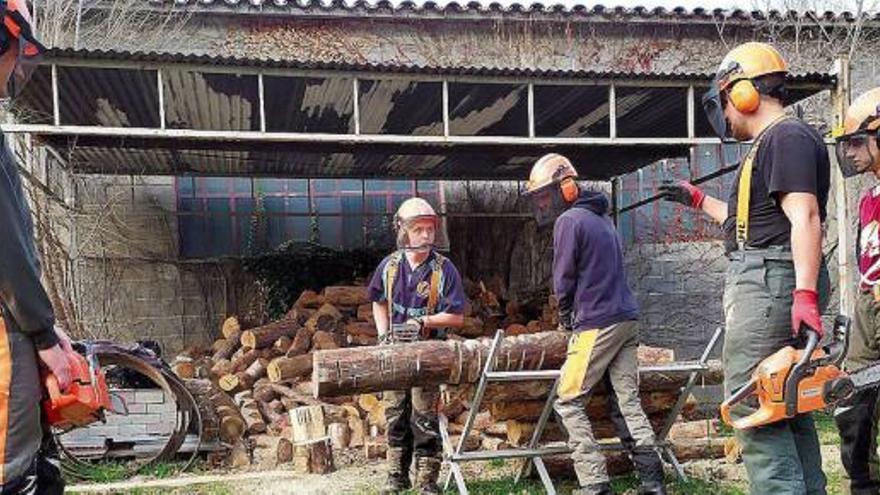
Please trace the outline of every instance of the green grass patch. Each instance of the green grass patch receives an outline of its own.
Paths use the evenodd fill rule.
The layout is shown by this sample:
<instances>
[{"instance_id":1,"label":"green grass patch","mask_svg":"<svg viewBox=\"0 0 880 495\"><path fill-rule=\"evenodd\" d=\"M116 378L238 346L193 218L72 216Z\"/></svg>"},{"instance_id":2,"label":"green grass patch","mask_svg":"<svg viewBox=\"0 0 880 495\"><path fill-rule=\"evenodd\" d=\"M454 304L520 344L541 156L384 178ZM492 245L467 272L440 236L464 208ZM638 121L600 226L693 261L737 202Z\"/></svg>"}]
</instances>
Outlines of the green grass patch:
<instances>
[{"instance_id":1,"label":"green grass patch","mask_svg":"<svg viewBox=\"0 0 880 495\"><path fill-rule=\"evenodd\" d=\"M840 445L840 436L835 422L832 415L822 412L818 413L814 413L813 416L821 445Z\"/></svg>"},{"instance_id":2,"label":"green grass patch","mask_svg":"<svg viewBox=\"0 0 880 495\"><path fill-rule=\"evenodd\" d=\"M229 486L219 481L214 483L196 484L178 488L134 488L130 490L116 492L122 495L188 495L192 494L197 495L232 495L236 492Z\"/></svg>"}]
</instances>

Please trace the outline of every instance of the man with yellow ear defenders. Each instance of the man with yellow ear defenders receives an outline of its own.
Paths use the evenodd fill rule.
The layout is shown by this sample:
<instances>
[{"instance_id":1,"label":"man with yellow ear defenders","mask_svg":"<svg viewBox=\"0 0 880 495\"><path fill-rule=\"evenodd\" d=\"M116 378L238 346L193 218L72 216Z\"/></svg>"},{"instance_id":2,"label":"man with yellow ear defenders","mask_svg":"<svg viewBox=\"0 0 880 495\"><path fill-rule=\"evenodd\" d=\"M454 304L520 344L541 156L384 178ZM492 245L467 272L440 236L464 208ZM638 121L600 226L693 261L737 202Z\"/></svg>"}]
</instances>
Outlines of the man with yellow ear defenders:
<instances>
[{"instance_id":1,"label":"man with yellow ear defenders","mask_svg":"<svg viewBox=\"0 0 880 495\"><path fill-rule=\"evenodd\" d=\"M877 344L880 338L880 252L880 185L875 185L861 194L858 229L856 246L860 277L854 315L854 323L849 342L848 352L843 364L845 370L853 371L880 361L880 349ZM841 459L849 479L849 488L852 495L880 495L880 464L877 453L877 432L880 413L878 389L860 391L846 406L835 408L834 416L841 438ZM836 140L836 152L839 165L844 176L849 177L868 172L880 179L880 149L877 142L880 137L880 88L875 88L859 96L847 109L843 128Z\"/></svg>"},{"instance_id":2,"label":"man with yellow ear defenders","mask_svg":"<svg viewBox=\"0 0 880 495\"><path fill-rule=\"evenodd\" d=\"M558 154L549 154L538 160L532 169L525 194L540 225L554 224L553 286L559 308L559 324L562 330L572 333L558 386L558 397L554 406L568 433L575 469L581 488L572 493L584 495L611 495L612 491L603 455L593 435L585 406L596 386L607 374L625 424L618 433L625 442L641 479L639 495L665 495L663 466L655 448L655 436L640 403L636 352L639 338L638 305L626 281L621 243L608 213L608 201L603 193L582 189L576 181L577 172L568 159Z\"/></svg>"},{"instance_id":3,"label":"man with yellow ear defenders","mask_svg":"<svg viewBox=\"0 0 880 495\"><path fill-rule=\"evenodd\" d=\"M687 182L661 185L661 193L669 199L701 210L724 227L729 263L725 282L724 301L726 331L722 358L727 396L748 382L758 363L783 347L796 343L805 331L823 332L820 310L826 305L830 282L821 250L822 230L830 180L830 165L823 139L815 129L798 119L787 116L784 110L786 63L771 45L751 42L735 47L723 60L703 104L710 123L721 138L753 142L738 170L738 177L727 202L709 196ZM737 432L753 494L824 494L826 484L814 422L810 415L801 415L785 421Z\"/></svg>"}]
</instances>

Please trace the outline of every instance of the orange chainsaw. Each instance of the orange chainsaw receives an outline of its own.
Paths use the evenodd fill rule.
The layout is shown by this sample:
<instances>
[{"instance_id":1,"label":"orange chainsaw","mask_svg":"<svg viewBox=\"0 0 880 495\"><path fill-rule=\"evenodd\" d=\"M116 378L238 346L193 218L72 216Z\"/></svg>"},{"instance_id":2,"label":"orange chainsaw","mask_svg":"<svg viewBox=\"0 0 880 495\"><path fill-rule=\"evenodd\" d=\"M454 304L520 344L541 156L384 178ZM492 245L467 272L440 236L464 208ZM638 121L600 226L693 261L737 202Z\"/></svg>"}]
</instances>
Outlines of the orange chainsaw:
<instances>
[{"instance_id":1,"label":"orange chainsaw","mask_svg":"<svg viewBox=\"0 0 880 495\"><path fill-rule=\"evenodd\" d=\"M747 429L772 423L820 409L832 409L850 399L856 392L880 385L880 364L871 365L849 374L840 369L840 364L847 353L850 323L849 317L839 315L835 321L830 343L820 348L818 333L806 327L806 343L803 349L786 346L762 361L753 373L751 381L732 394L721 406L721 415L724 422L737 429Z\"/></svg>"},{"instance_id":2,"label":"orange chainsaw","mask_svg":"<svg viewBox=\"0 0 880 495\"><path fill-rule=\"evenodd\" d=\"M112 409L109 391L104 374L94 354L86 347L85 356L75 351L65 352L71 371L71 382L66 391L62 392L59 387L57 379L51 372L44 372L43 379L47 395L42 403L48 422L52 427L64 431L105 420L105 412Z\"/></svg>"}]
</instances>

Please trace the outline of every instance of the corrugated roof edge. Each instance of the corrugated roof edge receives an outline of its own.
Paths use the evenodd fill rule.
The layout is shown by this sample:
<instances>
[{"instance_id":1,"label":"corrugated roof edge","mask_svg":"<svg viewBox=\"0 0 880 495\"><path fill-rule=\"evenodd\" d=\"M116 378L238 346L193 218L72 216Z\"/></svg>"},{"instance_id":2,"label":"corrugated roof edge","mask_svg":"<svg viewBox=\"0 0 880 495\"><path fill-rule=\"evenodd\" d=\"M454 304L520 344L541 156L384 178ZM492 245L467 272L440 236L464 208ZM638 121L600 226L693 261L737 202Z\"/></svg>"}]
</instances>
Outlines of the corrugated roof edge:
<instances>
[{"instance_id":1,"label":"corrugated roof edge","mask_svg":"<svg viewBox=\"0 0 880 495\"><path fill-rule=\"evenodd\" d=\"M361 72L382 72L431 75L436 76L492 76L591 79L631 79L635 78L658 80L711 80L714 74L690 72L673 73L669 72L586 71L578 70L543 70L533 69L475 66L446 66L329 62L301 60L255 59L194 54L100 50L90 50L63 48L52 48L46 53L48 61L68 59L93 60L123 60L127 62L196 64L250 67L285 68L308 70L346 71ZM823 84L833 84L836 79L834 75L817 72L792 74L789 79L796 82Z\"/></svg>"},{"instance_id":2,"label":"corrugated roof edge","mask_svg":"<svg viewBox=\"0 0 880 495\"><path fill-rule=\"evenodd\" d=\"M144 0L154 6L184 7L196 11L232 11L241 13L280 14L295 12L318 15L340 14L351 15L411 15L448 18L453 17L511 17L526 16L534 19L535 15L576 19L603 19L705 21L721 20L750 22L757 21L783 21L814 20L820 22L853 23L859 16L850 12L781 11L777 10L768 11L695 7L691 9L680 7L669 9L662 7L651 8L639 6L631 7L597 5L589 6L580 4L569 6L536 2L529 4L513 3L505 6L497 2L486 3L475 1L461 3L453 1L443 6L431 0L420 3L405 0L396 6L387 0L372 2L357 0L350 2L341 0L201 0ZM880 12L861 16L871 21L880 23Z\"/></svg>"}]
</instances>

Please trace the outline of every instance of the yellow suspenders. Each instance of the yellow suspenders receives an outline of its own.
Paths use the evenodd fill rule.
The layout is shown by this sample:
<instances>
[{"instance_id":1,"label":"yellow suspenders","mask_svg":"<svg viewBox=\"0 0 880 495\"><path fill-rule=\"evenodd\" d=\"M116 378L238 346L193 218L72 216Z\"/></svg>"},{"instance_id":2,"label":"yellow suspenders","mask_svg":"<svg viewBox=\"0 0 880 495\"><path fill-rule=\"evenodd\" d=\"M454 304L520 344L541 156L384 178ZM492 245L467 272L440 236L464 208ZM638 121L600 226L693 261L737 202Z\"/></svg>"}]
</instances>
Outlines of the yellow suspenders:
<instances>
[{"instance_id":1,"label":"yellow suspenders","mask_svg":"<svg viewBox=\"0 0 880 495\"><path fill-rule=\"evenodd\" d=\"M751 190L751 182L754 165L758 150L763 138L770 130L774 126L790 117L786 115L775 120L759 135L750 148L744 159L738 185L736 212L736 238L738 249L743 250L746 246L748 239L749 213Z\"/></svg>"},{"instance_id":2,"label":"yellow suspenders","mask_svg":"<svg viewBox=\"0 0 880 495\"><path fill-rule=\"evenodd\" d=\"M434 314L439 303L442 280L442 268L446 258L438 253L435 253L433 262L428 299L426 309L426 315ZM385 277L385 283L386 299L389 304L389 314L393 314L393 285L396 279L400 264L404 256L402 251L392 256L387 263Z\"/></svg>"}]
</instances>

